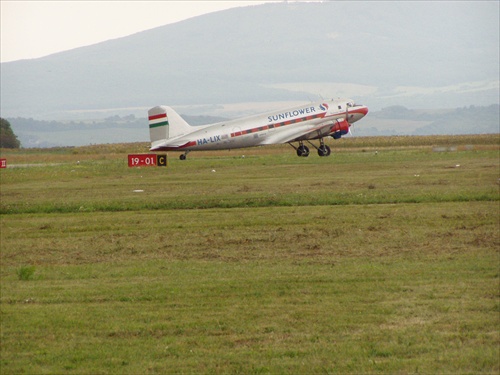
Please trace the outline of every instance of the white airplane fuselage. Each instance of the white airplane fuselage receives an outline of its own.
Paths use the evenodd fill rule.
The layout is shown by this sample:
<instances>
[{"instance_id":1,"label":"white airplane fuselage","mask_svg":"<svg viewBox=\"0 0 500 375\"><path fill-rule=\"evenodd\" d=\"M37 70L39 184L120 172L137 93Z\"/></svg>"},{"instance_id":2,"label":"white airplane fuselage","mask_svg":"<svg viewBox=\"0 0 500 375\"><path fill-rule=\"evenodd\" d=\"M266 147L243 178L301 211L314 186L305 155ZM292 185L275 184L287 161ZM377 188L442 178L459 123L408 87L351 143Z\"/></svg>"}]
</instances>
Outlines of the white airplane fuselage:
<instances>
[{"instance_id":1,"label":"white airplane fuselage","mask_svg":"<svg viewBox=\"0 0 500 375\"><path fill-rule=\"evenodd\" d=\"M150 151L183 151L233 149L282 143L301 142L308 140L320 139L323 145L322 138L328 136L338 138L347 133L350 125L364 117L368 111L367 106L355 105L351 99L341 100L321 101L239 119L201 126L190 126L186 123L169 107L160 106L153 108L149 111L149 120L152 146Z\"/></svg>"}]
</instances>

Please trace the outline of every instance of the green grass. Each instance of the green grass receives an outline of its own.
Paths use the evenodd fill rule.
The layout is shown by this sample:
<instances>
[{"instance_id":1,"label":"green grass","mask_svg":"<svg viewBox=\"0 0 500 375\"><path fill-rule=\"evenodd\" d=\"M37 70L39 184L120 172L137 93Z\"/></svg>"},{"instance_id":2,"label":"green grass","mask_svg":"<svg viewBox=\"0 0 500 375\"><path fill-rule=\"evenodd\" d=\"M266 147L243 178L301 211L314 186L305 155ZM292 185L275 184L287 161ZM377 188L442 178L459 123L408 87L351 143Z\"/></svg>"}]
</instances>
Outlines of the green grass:
<instances>
[{"instance_id":1,"label":"green grass","mask_svg":"<svg viewBox=\"0 0 500 375\"><path fill-rule=\"evenodd\" d=\"M489 144L466 149L454 138L448 142L459 146L456 152L434 152L431 145L388 146L376 143L366 148L346 148L328 158L296 158L292 149L283 147L243 150L245 158L233 152L191 154L186 162L177 161L172 154L169 168L127 168L126 151L118 152L119 146L100 147L95 155L88 148L5 152L9 164L57 163L50 166L8 168L1 171L0 269L1 373L246 373L418 373L497 374L500 370L499 159L497 137ZM20 269L35 269L26 282L20 276Z\"/></svg>"},{"instance_id":2,"label":"green grass","mask_svg":"<svg viewBox=\"0 0 500 375\"><path fill-rule=\"evenodd\" d=\"M2 197L0 213L56 213L161 209L181 209L360 204L395 203L417 203L443 201L485 201L498 200L498 145L482 150L447 152L433 152L431 147L416 147L400 150L382 149L378 152L357 149L336 153L325 159L312 155L308 158L297 158L290 147L280 146L270 150L277 153L265 154L267 148L244 150L245 159L237 151L206 154L192 154L193 158L182 163L172 155L169 168L127 168L126 154L95 154L85 158L76 151L64 157L73 161L29 168L13 168L2 171ZM9 165L19 160L29 163L33 158L13 154ZM36 160L63 160L59 154L40 157ZM134 190L145 190L141 194Z\"/></svg>"},{"instance_id":3,"label":"green grass","mask_svg":"<svg viewBox=\"0 0 500 375\"><path fill-rule=\"evenodd\" d=\"M35 272L35 267L33 266L21 266L17 271L17 273L19 280L30 280L32 279Z\"/></svg>"}]
</instances>

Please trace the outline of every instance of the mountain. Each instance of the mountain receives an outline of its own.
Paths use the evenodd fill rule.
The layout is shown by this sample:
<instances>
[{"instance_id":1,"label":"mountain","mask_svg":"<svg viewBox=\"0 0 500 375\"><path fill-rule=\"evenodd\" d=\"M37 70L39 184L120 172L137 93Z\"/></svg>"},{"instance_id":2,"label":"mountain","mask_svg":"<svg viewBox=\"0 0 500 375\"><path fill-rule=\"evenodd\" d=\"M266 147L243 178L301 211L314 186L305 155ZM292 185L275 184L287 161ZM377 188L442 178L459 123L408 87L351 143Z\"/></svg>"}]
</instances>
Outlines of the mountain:
<instances>
[{"instance_id":1,"label":"mountain","mask_svg":"<svg viewBox=\"0 0 500 375\"><path fill-rule=\"evenodd\" d=\"M323 97L351 97L375 110L397 105L413 108L453 108L474 105L499 104L499 2L344 2L336 1L317 3L276 3L229 9L193 18L124 37L31 60L23 60L1 64L1 117L33 117L46 120L129 113L142 116L149 107L159 104L166 104L185 109L184 113L228 117L246 113L234 109L238 103L262 103L255 110L275 108L274 102L305 101Z\"/></svg>"},{"instance_id":2,"label":"mountain","mask_svg":"<svg viewBox=\"0 0 500 375\"><path fill-rule=\"evenodd\" d=\"M403 106L392 106L370 114L356 130L356 134L364 136L397 135L438 135L461 134L491 134L500 133L500 105L496 104L488 106L472 106L453 109L427 110L419 110L409 109Z\"/></svg>"}]
</instances>

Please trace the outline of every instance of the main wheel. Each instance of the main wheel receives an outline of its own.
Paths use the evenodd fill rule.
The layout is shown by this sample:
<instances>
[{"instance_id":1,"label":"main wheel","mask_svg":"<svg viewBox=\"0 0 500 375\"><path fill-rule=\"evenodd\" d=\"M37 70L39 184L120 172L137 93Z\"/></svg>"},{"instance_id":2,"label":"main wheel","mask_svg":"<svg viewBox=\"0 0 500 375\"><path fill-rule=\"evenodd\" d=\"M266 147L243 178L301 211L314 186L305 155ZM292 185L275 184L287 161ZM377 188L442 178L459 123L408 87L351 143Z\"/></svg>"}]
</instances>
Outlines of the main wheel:
<instances>
[{"instance_id":1,"label":"main wheel","mask_svg":"<svg viewBox=\"0 0 500 375\"><path fill-rule=\"evenodd\" d=\"M318 155L321 157L325 157L330 155L331 154L331 150L329 146L325 145L318 147Z\"/></svg>"},{"instance_id":2,"label":"main wheel","mask_svg":"<svg viewBox=\"0 0 500 375\"><path fill-rule=\"evenodd\" d=\"M186 154L181 154L179 158L181 159L179 160L186 160Z\"/></svg>"},{"instance_id":3,"label":"main wheel","mask_svg":"<svg viewBox=\"0 0 500 375\"><path fill-rule=\"evenodd\" d=\"M305 157L309 156L309 148L307 146L303 145L302 145L297 148L297 155L300 157Z\"/></svg>"}]
</instances>

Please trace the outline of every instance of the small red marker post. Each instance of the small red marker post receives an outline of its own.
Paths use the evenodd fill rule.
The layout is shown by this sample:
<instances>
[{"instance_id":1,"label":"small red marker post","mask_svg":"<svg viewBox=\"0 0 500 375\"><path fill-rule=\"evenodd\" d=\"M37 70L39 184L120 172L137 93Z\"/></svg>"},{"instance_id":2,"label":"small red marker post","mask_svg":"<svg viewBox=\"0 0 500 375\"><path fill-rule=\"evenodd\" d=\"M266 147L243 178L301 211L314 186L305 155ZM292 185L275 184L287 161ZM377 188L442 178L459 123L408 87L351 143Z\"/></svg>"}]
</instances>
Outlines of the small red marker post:
<instances>
[{"instance_id":1,"label":"small red marker post","mask_svg":"<svg viewBox=\"0 0 500 375\"><path fill-rule=\"evenodd\" d=\"M0 168L7 168L7 160L2 158L1 160L0 158Z\"/></svg>"}]
</instances>

